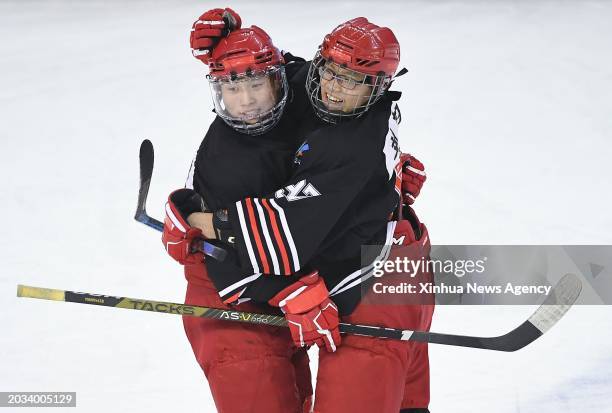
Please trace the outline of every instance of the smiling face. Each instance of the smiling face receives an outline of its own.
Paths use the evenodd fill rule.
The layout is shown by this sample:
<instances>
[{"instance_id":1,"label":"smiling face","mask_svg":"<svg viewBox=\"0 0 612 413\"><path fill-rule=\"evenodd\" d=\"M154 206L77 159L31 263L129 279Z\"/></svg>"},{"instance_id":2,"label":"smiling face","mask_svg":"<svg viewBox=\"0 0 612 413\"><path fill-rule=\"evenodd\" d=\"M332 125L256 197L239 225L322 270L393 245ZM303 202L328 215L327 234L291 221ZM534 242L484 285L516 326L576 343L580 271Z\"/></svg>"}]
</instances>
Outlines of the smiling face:
<instances>
[{"instance_id":1,"label":"smiling face","mask_svg":"<svg viewBox=\"0 0 612 413\"><path fill-rule=\"evenodd\" d=\"M275 126L281 118L288 96L288 84L283 66L270 67L264 71L256 72L248 71L244 73L219 76L207 76L215 109L215 113L228 125L239 132L255 136L263 134Z\"/></svg>"},{"instance_id":2,"label":"smiling face","mask_svg":"<svg viewBox=\"0 0 612 413\"><path fill-rule=\"evenodd\" d=\"M275 106L278 100L277 88L273 84L273 80L266 76L243 79L238 81L224 82L221 85L221 95L224 107L231 117L242 120L250 124L258 122L259 116L268 112Z\"/></svg>"},{"instance_id":3,"label":"smiling face","mask_svg":"<svg viewBox=\"0 0 612 413\"><path fill-rule=\"evenodd\" d=\"M361 73L344 68L332 62L326 62L320 71L320 81L321 101L328 110L337 112L352 113L356 109L365 106L372 95L372 86L366 83L366 75Z\"/></svg>"}]
</instances>

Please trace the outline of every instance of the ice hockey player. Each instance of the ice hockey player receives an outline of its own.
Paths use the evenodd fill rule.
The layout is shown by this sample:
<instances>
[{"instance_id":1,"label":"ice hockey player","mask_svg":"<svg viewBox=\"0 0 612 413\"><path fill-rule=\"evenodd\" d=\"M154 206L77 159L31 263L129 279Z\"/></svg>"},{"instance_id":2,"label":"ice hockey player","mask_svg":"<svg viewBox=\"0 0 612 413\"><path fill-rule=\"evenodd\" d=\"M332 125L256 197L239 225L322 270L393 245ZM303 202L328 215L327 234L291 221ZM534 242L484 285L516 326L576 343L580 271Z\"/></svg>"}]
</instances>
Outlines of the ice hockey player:
<instances>
[{"instance_id":1,"label":"ice hockey player","mask_svg":"<svg viewBox=\"0 0 612 413\"><path fill-rule=\"evenodd\" d=\"M433 306L360 306L360 284L369 277L368 269L361 269L360 248L363 244L390 244L393 234L402 235L405 243L418 244L422 256L428 255L429 241L425 227L411 213L399 215L411 219L388 222L389 217L398 206L397 195L399 151L396 128L399 112L393 102L400 96L388 90L399 61L399 45L390 29L378 27L361 17L341 25L325 38L306 75L306 88L314 113L323 120L334 125L311 132L296 154L293 174L284 186L268 196L247 197L227 207L227 212L188 214L189 224L200 229L207 238L220 240L234 246L244 274L253 274L238 281L232 280L222 291L234 302L247 298L281 307L289 322L294 342L300 346L316 343L330 351L320 353L315 412L364 411L426 411L429 395L427 348L423 345L349 336L341 348L337 325L339 312L347 322L413 329L428 329ZM277 277L260 274L286 274L284 288ZM208 269L215 266L214 260L207 260Z\"/></svg>"},{"instance_id":2,"label":"ice hockey player","mask_svg":"<svg viewBox=\"0 0 612 413\"><path fill-rule=\"evenodd\" d=\"M283 56L263 30L255 26L242 29L239 16L229 9L206 12L194 25L191 42L198 42L199 58L210 68L208 77L216 115L198 150L188 178L187 188L171 193L167 206L163 242L169 254L183 265L187 282L186 303L218 308L228 308L214 283L237 268L228 260L207 271L202 253L191 253L189 242L202 233L197 229L190 228L181 213L188 214L190 209L200 211L204 208L217 210L250 195L263 195L274 191L290 177L293 156L299 144L295 137L300 133L296 116L304 109L295 107L292 89L292 75L304 62L289 55ZM184 327L197 360L206 375L218 412L238 412L242 411L299 413L309 410L312 391L308 357L305 348L295 348L288 329L246 325L193 317L183 317ZM234 31L222 37L224 15L233 19ZM272 311L246 302L239 307L244 311L259 312ZM270 386L277 381L283 382L283 387ZM195 38L196 33L201 36L204 31L207 39ZM298 87L303 90L303 78ZM201 44L207 41L207 49ZM236 398L237 385L240 389Z\"/></svg>"}]
</instances>

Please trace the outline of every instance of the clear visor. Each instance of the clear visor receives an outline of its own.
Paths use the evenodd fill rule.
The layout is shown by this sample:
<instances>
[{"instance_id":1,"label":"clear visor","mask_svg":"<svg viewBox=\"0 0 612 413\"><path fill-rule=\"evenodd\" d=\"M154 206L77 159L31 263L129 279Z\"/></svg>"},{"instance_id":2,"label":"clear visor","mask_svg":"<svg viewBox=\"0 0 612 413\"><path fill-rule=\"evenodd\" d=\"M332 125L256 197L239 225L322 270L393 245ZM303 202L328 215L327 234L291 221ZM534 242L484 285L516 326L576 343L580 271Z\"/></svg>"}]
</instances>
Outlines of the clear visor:
<instances>
[{"instance_id":1,"label":"clear visor","mask_svg":"<svg viewBox=\"0 0 612 413\"><path fill-rule=\"evenodd\" d=\"M254 73L238 76L217 78L209 77L209 83L216 113L234 128L244 133L255 134L263 133L276 124L282 114L288 92L287 82L283 67L277 67L264 72Z\"/></svg>"}]
</instances>

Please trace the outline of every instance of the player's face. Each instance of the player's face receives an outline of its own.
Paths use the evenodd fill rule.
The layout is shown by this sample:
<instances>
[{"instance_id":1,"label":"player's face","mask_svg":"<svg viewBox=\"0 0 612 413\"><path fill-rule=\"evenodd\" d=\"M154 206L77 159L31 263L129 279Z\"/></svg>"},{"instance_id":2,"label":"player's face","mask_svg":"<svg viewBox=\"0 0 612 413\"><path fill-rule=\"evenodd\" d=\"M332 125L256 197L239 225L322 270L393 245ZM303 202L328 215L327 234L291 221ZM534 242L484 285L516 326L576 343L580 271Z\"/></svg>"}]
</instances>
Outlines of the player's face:
<instances>
[{"instance_id":1,"label":"player's face","mask_svg":"<svg viewBox=\"0 0 612 413\"><path fill-rule=\"evenodd\" d=\"M328 61L320 70L321 96L321 100L328 110L333 111L340 111L346 113L351 113L357 108L366 104L370 98L372 91L372 86L364 83L366 75L349 69L343 68L336 64Z\"/></svg>"},{"instance_id":2,"label":"player's face","mask_svg":"<svg viewBox=\"0 0 612 413\"><path fill-rule=\"evenodd\" d=\"M249 78L240 80L233 82L226 82L222 84L221 89L222 100L227 111L231 116L243 120L248 123L252 124L257 122L260 115L272 109L277 102L277 96L276 89L273 84L273 80L266 76L262 76L257 78Z\"/></svg>"}]
</instances>

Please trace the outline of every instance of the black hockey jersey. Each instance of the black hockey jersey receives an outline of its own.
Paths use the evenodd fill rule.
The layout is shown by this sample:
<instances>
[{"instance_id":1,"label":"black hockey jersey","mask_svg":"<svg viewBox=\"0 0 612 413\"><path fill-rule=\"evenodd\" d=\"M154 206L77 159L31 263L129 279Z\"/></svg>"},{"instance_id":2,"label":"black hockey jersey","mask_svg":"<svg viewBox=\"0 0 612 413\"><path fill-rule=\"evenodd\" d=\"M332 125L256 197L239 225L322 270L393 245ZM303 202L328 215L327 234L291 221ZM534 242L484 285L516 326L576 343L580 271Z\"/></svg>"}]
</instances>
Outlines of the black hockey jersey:
<instances>
[{"instance_id":1,"label":"black hockey jersey","mask_svg":"<svg viewBox=\"0 0 612 413\"><path fill-rule=\"evenodd\" d=\"M290 179L274 192L264 196L247 197L229 206L229 218L235 234L235 247L242 269L241 273L250 275L225 286L221 292L223 297L238 296L265 302L285 286L294 281L297 273L317 269L324 278L331 295L343 315L350 313L360 300L360 282L369 276L370 262L362 263L361 246L367 244L390 245L395 223L388 220L399 201L397 189L396 168L400 154L397 137L397 108L393 101L398 96L391 91L362 117L343 123L325 126L311 132L296 152L293 162L295 169ZM381 255L386 251L381 246Z\"/></svg>"},{"instance_id":2,"label":"black hockey jersey","mask_svg":"<svg viewBox=\"0 0 612 413\"><path fill-rule=\"evenodd\" d=\"M369 275L363 268L360 251L363 244L389 244L394 224L387 221L398 200L394 168L399 156L392 92L361 117L338 125L325 124L317 118L306 95L304 87L308 63L293 64L287 72L293 95L279 124L265 135L251 136L234 131L219 118L215 119L199 149L187 183L202 195L211 210L228 209L236 240L234 248L215 240L228 250L228 257L222 263L209 257L206 262L208 273L223 300L234 302L236 297L249 298L264 303L277 292L296 280L306 271L313 269L319 270L342 314L350 313L359 300L361 280Z\"/></svg>"},{"instance_id":3,"label":"black hockey jersey","mask_svg":"<svg viewBox=\"0 0 612 413\"><path fill-rule=\"evenodd\" d=\"M307 103L303 97L304 74L308 68L308 63L301 59L285 54L285 60L294 60L285 67L290 87L288 101L280 121L273 129L261 135L253 136L238 132L229 126L218 116L212 122L198 150L190 170L186 186L192 188L203 197L209 210L213 211L224 208L228 205L248 196L256 196L269 193L284 184L291 175L293 155L306 133L319 125L303 116Z\"/></svg>"},{"instance_id":4,"label":"black hockey jersey","mask_svg":"<svg viewBox=\"0 0 612 413\"><path fill-rule=\"evenodd\" d=\"M304 85L309 63L289 55L285 55L285 60L293 62L285 66L290 87L289 98L281 119L277 125L269 131L261 135L253 136L238 132L226 124L220 117L216 117L209 128L198 150L188 176L186 186L192 188L202 196L208 209L212 211L227 208L239 200L248 197L257 197L272 193L287 182L293 172L293 161L296 150L309 131L325 124L312 113L306 110L311 106L305 95ZM237 256L231 247L220 241L210 240L229 251L229 256L222 263L208 256L206 263L208 275L222 297L227 298L226 288L239 282L246 283L253 279L251 271L245 275L245 269L241 267ZM285 283L289 281L285 277L279 277L278 281Z\"/></svg>"},{"instance_id":5,"label":"black hockey jersey","mask_svg":"<svg viewBox=\"0 0 612 413\"><path fill-rule=\"evenodd\" d=\"M202 196L209 210L213 211L224 208L242 198L271 192L283 184L291 174L291 160L299 143L293 140L293 135L281 125L277 125L272 131L258 136L250 136L234 130L220 118L216 116L199 148L194 161L187 186L191 187Z\"/></svg>"}]
</instances>

